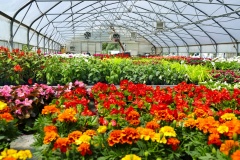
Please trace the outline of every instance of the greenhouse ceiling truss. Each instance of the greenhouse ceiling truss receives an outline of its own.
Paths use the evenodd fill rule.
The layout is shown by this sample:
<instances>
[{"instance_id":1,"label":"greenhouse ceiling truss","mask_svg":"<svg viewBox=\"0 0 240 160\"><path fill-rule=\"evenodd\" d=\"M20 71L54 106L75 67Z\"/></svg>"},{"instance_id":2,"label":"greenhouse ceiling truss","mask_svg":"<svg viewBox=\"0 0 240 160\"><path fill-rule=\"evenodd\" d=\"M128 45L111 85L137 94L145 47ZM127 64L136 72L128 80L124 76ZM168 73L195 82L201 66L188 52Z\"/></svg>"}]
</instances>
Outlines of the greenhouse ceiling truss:
<instances>
[{"instance_id":1,"label":"greenhouse ceiling truss","mask_svg":"<svg viewBox=\"0 0 240 160\"><path fill-rule=\"evenodd\" d=\"M123 28L130 32L135 32L140 36L144 38L156 47L165 48L169 49L173 47L177 48L177 53L179 47L185 47L188 52L190 47L197 46L202 53L202 46L213 46L216 53L218 52L218 45L233 45L236 53L239 53L240 27L240 0L234 0L230 1L224 0L159 0L148 0L144 1L138 0L126 1L128 0L110 1L95 1L89 0L85 1L73 0L18 0L7 0L13 3L22 3L16 8L15 12L11 12L6 9L0 7L0 14L10 20L10 43L13 48L14 38L20 26L27 28L27 43L29 46L34 34L37 34L37 47L41 40L39 36L50 39L55 43L62 45L89 30L103 32L107 30L111 27L116 27ZM162 30L157 30L154 24L159 21L164 22L165 26ZM18 23L18 27L14 29L14 23ZM31 36L30 31L34 32Z\"/></svg>"}]
</instances>

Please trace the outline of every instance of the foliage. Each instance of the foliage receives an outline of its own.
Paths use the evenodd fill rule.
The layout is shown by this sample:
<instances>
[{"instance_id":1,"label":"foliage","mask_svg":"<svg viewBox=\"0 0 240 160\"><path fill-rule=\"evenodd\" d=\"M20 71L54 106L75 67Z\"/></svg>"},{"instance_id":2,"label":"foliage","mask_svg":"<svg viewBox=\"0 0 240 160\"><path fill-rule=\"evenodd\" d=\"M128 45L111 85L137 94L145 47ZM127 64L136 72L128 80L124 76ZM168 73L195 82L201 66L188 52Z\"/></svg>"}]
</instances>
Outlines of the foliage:
<instances>
[{"instance_id":1,"label":"foliage","mask_svg":"<svg viewBox=\"0 0 240 160\"><path fill-rule=\"evenodd\" d=\"M237 71L229 70L213 70L211 73L213 81L217 81L231 83L236 83L240 82L240 71L236 70Z\"/></svg>"}]
</instances>

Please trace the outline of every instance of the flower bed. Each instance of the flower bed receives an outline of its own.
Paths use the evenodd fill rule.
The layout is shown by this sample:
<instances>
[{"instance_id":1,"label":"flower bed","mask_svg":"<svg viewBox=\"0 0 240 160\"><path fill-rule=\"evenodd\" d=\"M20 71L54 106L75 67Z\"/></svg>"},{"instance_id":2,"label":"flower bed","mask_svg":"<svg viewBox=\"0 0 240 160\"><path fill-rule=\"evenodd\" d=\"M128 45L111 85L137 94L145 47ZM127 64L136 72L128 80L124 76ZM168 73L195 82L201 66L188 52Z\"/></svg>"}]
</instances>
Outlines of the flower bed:
<instances>
[{"instance_id":1,"label":"flower bed","mask_svg":"<svg viewBox=\"0 0 240 160\"><path fill-rule=\"evenodd\" d=\"M35 123L35 127L38 131L35 136L35 147L41 157L45 159L50 159L59 157L59 159L96 159L101 160L108 159L130 159L134 157L136 159L186 159L191 156L194 159L230 159L237 160L239 155L240 127L239 115L240 99L240 90L236 89L229 91L225 89L217 90L213 90L209 89L204 86L196 86L192 84L181 83L173 88L162 88L158 87L154 88L141 84L137 84L124 80L118 89L113 85L109 85L102 83L98 83L92 87L91 92L83 86L78 86L74 89L66 93L57 100L54 100L51 104L44 107L42 114ZM90 100L94 100L95 108L89 108L89 104Z\"/></svg>"}]
</instances>

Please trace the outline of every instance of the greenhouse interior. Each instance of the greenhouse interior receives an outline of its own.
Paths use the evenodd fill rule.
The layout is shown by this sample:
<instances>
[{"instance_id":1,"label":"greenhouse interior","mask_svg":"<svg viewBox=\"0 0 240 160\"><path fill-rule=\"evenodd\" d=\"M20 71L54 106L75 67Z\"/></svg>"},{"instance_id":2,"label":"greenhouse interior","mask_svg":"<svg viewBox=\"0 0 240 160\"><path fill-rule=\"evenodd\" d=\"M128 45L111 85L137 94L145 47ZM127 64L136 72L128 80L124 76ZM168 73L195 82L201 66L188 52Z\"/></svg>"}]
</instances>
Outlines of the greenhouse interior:
<instances>
[{"instance_id":1,"label":"greenhouse interior","mask_svg":"<svg viewBox=\"0 0 240 160\"><path fill-rule=\"evenodd\" d=\"M240 160L240 0L234 0L96 0L0 0L0 160L217 160Z\"/></svg>"}]
</instances>

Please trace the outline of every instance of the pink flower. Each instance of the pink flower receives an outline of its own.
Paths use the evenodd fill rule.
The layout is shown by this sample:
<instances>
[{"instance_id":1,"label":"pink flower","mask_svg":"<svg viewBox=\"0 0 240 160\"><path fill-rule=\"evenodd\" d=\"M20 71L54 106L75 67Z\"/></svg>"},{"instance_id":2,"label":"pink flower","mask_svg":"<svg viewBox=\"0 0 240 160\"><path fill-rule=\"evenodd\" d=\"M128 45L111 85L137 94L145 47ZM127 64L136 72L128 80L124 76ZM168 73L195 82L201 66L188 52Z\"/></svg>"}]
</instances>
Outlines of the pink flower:
<instances>
[{"instance_id":1,"label":"pink flower","mask_svg":"<svg viewBox=\"0 0 240 160\"><path fill-rule=\"evenodd\" d=\"M18 99L16 99L15 102L16 105L22 104L22 102Z\"/></svg>"},{"instance_id":2,"label":"pink flower","mask_svg":"<svg viewBox=\"0 0 240 160\"><path fill-rule=\"evenodd\" d=\"M14 112L17 114L21 114L21 112L22 114L21 109L18 109Z\"/></svg>"},{"instance_id":3,"label":"pink flower","mask_svg":"<svg viewBox=\"0 0 240 160\"><path fill-rule=\"evenodd\" d=\"M108 125L109 122L105 119L103 121L103 125Z\"/></svg>"},{"instance_id":4,"label":"pink flower","mask_svg":"<svg viewBox=\"0 0 240 160\"><path fill-rule=\"evenodd\" d=\"M10 87L6 85L5 86L4 85L2 89L0 89L0 95L5 97L9 97L12 95L10 94L12 90L11 87Z\"/></svg>"},{"instance_id":5,"label":"pink flower","mask_svg":"<svg viewBox=\"0 0 240 160\"><path fill-rule=\"evenodd\" d=\"M84 87L85 87L85 84L83 82L75 81L74 84L75 86Z\"/></svg>"},{"instance_id":6,"label":"pink flower","mask_svg":"<svg viewBox=\"0 0 240 160\"><path fill-rule=\"evenodd\" d=\"M116 120L111 120L111 123L113 127L117 126L117 124Z\"/></svg>"},{"instance_id":7,"label":"pink flower","mask_svg":"<svg viewBox=\"0 0 240 160\"><path fill-rule=\"evenodd\" d=\"M27 98L21 103L25 106L31 106L33 101L32 100L28 100L28 98Z\"/></svg>"}]
</instances>

